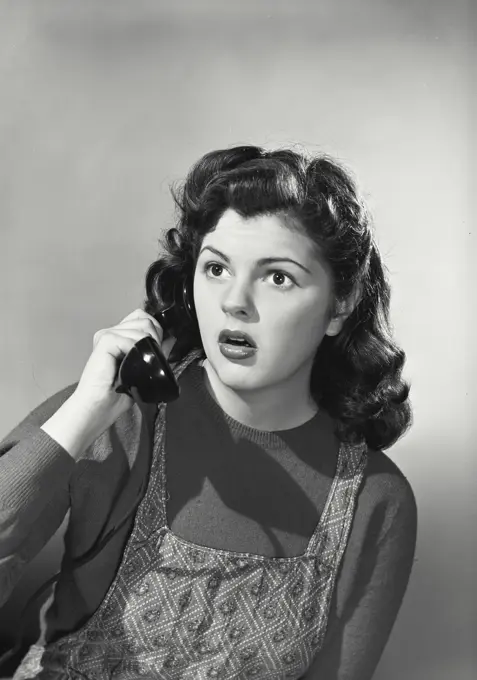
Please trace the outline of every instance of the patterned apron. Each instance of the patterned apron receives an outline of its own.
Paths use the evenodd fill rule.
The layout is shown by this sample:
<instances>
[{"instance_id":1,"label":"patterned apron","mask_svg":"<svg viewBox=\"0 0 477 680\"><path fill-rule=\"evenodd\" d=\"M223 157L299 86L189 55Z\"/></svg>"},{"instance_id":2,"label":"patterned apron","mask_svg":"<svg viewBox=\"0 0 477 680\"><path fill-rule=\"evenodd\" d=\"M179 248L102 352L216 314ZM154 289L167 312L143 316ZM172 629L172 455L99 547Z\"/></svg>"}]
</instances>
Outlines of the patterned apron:
<instances>
[{"instance_id":1,"label":"patterned apron","mask_svg":"<svg viewBox=\"0 0 477 680\"><path fill-rule=\"evenodd\" d=\"M53 680L130 680L140 678L168 680L261 680L298 679L304 674L323 644L333 590L352 524L357 497L367 461L366 445L341 444L336 471L323 513L303 555L290 557L269 557L199 546L175 535L167 525L165 461L165 404L160 404L155 424L153 460L146 494L139 506L117 574L99 608L82 628L44 647L33 645L12 680L35 678ZM202 352L192 351L174 370L176 377Z\"/></svg>"}]
</instances>

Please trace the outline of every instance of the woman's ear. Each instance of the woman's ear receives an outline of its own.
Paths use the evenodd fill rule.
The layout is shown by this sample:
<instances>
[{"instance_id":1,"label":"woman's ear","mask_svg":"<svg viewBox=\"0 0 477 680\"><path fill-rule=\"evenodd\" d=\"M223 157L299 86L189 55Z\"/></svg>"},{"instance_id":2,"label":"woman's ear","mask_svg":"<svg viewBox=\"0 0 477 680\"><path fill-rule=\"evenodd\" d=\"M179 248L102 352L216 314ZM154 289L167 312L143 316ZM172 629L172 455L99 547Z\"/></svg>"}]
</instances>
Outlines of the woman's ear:
<instances>
[{"instance_id":1,"label":"woman's ear","mask_svg":"<svg viewBox=\"0 0 477 680\"><path fill-rule=\"evenodd\" d=\"M330 315L330 319L325 334L329 336L335 336L339 334L346 320L353 312L360 300L361 296L361 287L358 286L344 301L336 301Z\"/></svg>"}]
</instances>

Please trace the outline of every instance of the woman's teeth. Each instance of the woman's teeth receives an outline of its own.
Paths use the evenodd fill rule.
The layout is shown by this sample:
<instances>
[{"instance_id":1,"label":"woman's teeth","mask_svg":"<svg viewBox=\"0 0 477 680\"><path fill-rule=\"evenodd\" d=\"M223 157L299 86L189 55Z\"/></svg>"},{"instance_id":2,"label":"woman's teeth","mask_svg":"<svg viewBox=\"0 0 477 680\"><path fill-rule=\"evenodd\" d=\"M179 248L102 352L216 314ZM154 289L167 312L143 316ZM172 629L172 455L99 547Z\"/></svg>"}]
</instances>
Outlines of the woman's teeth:
<instances>
[{"instance_id":1,"label":"woman's teeth","mask_svg":"<svg viewBox=\"0 0 477 680\"><path fill-rule=\"evenodd\" d=\"M244 340L234 339L228 339L227 342L227 344L239 345L244 346L250 346L248 342Z\"/></svg>"}]
</instances>

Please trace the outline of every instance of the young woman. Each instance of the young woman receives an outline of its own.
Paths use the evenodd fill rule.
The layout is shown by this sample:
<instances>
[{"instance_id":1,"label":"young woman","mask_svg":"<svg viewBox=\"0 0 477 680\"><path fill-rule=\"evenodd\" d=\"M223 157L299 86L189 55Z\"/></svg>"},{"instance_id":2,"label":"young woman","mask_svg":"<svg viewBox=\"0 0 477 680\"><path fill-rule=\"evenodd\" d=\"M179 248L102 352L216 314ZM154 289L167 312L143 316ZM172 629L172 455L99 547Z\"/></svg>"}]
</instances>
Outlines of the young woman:
<instances>
[{"instance_id":1,"label":"young woman","mask_svg":"<svg viewBox=\"0 0 477 680\"><path fill-rule=\"evenodd\" d=\"M400 378L405 356L392 337L389 322L390 289L365 205L348 173L327 157L309 157L290 150L267 151L250 145L208 153L193 167L176 198L179 222L165 234L162 256L148 269L146 310L136 310L116 326L95 333L94 348L79 381L40 405L3 441L0 462L0 593L4 602L26 567L70 512L61 572L42 624L42 638L29 651L14 678L117 678L206 679L290 678L356 680L371 678L391 631L406 590L415 551L417 516L415 499L408 480L384 452L408 429L411 421L408 385ZM180 386L180 398L166 405L136 403L118 387L118 363L137 341L148 335L161 344ZM166 334L157 320L165 307L173 310Z\"/></svg>"}]
</instances>

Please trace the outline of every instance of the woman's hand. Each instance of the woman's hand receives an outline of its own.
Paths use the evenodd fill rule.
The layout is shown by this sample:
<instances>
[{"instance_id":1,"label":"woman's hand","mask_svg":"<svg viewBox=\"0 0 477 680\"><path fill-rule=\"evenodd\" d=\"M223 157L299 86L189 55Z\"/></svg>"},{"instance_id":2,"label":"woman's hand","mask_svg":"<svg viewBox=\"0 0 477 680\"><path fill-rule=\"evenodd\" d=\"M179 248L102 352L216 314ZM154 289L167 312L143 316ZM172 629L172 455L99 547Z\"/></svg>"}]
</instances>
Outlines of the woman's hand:
<instances>
[{"instance_id":1,"label":"woman's hand","mask_svg":"<svg viewBox=\"0 0 477 680\"><path fill-rule=\"evenodd\" d=\"M93 338L93 350L84 369L74 395L75 402L85 408L92 411L109 425L132 406L132 399L127 395L117 393L119 367L122 360L136 342L145 337L150 335L161 347L163 338L163 330L160 325L153 317L142 310L137 309L123 319L120 323L115 326L97 331Z\"/></svg>"},{"instance_id":2,"label":"woman's hand","mask_svg":"<svg viewBox=\"0 0 477 680\"><path fill-rule=\"evenodd\" d=\"M80 458L85 450L126 411L133 405L133 399L125 394L116 392L120 362L133 346L144 337L150 336L161 346L164 356L168 357L176 338L170 337L163 343L163 331L159 323L151 316L138 308L112 328L103 329L95 333L93 340L93 350L87 362L75 391L41 428L58 443L75 459Z\"/></svg>"},{"instance_id":3,"label":"woman's hand","mask_svg":"<svg viewBox=\"0 0 477 680\"><path fill-rule=\"evenodd\" d=\"M116 392L120 363L135 343L147 336L154 338L162 347L165 357L169 355L175 340L170 338L162 345L163 331L159 323L151 316L139 308L124 318L117 326L97 331L93 339L93 350L87 362L75 391L41 428L56 441L75 459L79 458L88 446L133 405L133 399L125 394Z\"/></svg>"}]
</instances>

